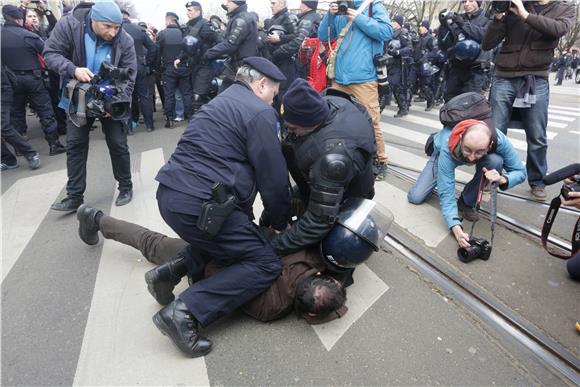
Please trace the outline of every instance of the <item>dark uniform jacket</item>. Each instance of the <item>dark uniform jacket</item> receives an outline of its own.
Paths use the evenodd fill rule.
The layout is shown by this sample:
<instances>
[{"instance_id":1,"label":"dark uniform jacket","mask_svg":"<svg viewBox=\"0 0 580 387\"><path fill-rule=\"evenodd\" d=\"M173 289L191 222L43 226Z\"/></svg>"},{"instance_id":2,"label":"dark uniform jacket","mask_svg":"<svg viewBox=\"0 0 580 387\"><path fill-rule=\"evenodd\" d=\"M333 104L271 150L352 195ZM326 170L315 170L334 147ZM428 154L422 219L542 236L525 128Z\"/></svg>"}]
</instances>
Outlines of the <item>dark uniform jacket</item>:
<instances>
[{"instance_id":1,"label":"dark uniform jacket","mask_svg":"<svg viewBox=\"0 0 580 387\"><path fill-rule=\"evenodd\" d=\"M212 29L208 21L200 16L200 17L190 20L186 24L184 30L184 35L192 36L200 40L201 44L201 47L199 51L199 55L202 55L204 53L216 43L216 34ZM194 62L198 62L200 58L194 58Z\"/></svg>"},{"instance_id":2,"label":"dark uniform jacket","mask_svg":"<svg viewBox=\"0 0 580 387\"><path fill-rule=\"evenodd\" d=\"M123 29L133 38L137 60L139 65L152 66L155 62L157 51L155 43L151 40L145 31L139 26L129 21L124 21L122 25Z\"/></svg>"},{"instance_id":3,"label":"dark uniform jacket","mask_svg":"<svg viewBox=\"0 0 580 387\"><path fill-rule=\"evenodd\" d=\"M270 18L268 23L264 28L266 32L271 26L276 25L282 26L286 33L280 37L280 42L276 44L268 44L267 48L272 61L275 63L291 60L293 56L297 53L301 43L296 40L298 33L298 20L297 16L288 12L287 8L284 8Z\"/></svg>"},{"instance_id":4,"label":"dark uniform jacket","mask_svg":"<svg viewBox=\"0 0 580 387\"><path fill-rule=\"evenodd\" d=\"M168 68L173 67L174 60L180 58L181 54L183 37L183 33L178 25L173 24L167 26L165 29L159 32L156 43L159 58L158 63L163 67Z\"/></svg>"},{"instance_id":5,"label":"dark uniform jacket","mask_svg":"<svg viewBox=\"0 0 580 387\"><path fill-rule=\"evenodd\" d=\"M433 52L435 49L435 44L433 36L428 32L424 35L422 35L418 38L420 39L419 44L420 59L419 60L420 63L424 63L428 62L431 57Z\"/></svg>"},{"instance_id":6,"label":"dark uniform jacket","mask_svg":"<svg viewBox=\"0 0 580 387\"><path fill-rule=\"evenodd\" d=\"M85 31L90 21L88 14L93 4L87 3L81 3L68 15L63 16L52 31L50 37L45 43L43 57L48 68L58 73L66 85L67 79L74 79L74 72L77 67L87 67L86 60L84 42ZM137 71L137 62L133 39L122 28L112 42L111 65L121 68L131 68L133 72L121 98L131 98Z\"/></svg>"},{"instance_id":7,"label":"dark uniform jacket","mask_svg":"<svg viewBox=\"0 0 580 387\"><path fill-rule=\"evenodd\" d=\"M250 56L255 56L257 52L257 27L255 19L247 12L247 5L243 4L228 14L229 20L224 35L224 39L206 52L206 57L210 60L229 56L236 65L243 59Z\"/></svg>"},{"instance_id":8,"label":"dark uniform jacket","mask_svg":"<svg viewBox=\"0 0 580 387\"><path fill-rule=\"evenodd\" d=\"M10 69L14 71L27 71L40 70L40 64L38 55L42 53L44 47L44 43L40 36L28 30L16 23L12 22L7 22L1 29L1 49L2 63Z\"/></svg>"},{"instance_id":9,"label":"dark uniform jacket","mask_svg":"<svg viewBox=\"0 0 580 387\"><path fill-rule=\"evenodd\" d=\"M548 78L550 65L553 59L553 53L558 44L559 39L571 29L576 19L576 12L574 4L570 2L550 1L538 14L534 7L534 2L525 2L524 6L530 14L524 23L517 15L508 12L503 21L493 20L486 32L482 42L482 48L488 50L497 46L505 39L501 49L496 58L496 76L510 78L532 75Z\"/></svg>"},{"instance_id":10,"label":"dark uniform jacket","mask_svg":"<svg viewBox=\"0 0 580 387\"><path fill-rule=\"evenodd\" d=\"M258 98L246 84L237 82L200 109L194 116L181 138L174 153L166 164L161 169L156 178L162 184L174 190L205 200L211 199L211 187L216 182L222 182L237 199L239 207L253 219L252 206L258 190L265 208L273 214L272 224L278 230L286 227L289 207L288 172L278 136L278 120L274 109ZM199 215L199 208L193 208L188 213Z\"/></svg>"},{"instance_id":11,"label":"dark uniform jacket","mask_svg":"<svg viewBox=\"0 0 580 387\"><path fill-rule=\"evenodd\" d=\"M450 31L449 26L441 25L438 32L438 38L439 46L443 51L448 52L448 56L452 58L452 66L461 66L472 67L473 63L468 61L460 61L453 58L453 50L454 46L457 41L458 34L462 33L466 39L470 39L478 43L481 43L489 21L482 9L480 9L471 15L466 13L458 14L454 20L458 27L456 31Z\"/></svg>"},{"instance_id":12,"label":"dark uniform jacket","mask_svg":"<svg viewBox=\"0 0 580 387\"><path fill-rule=\"evenodd\" d=\"M291 228L273 237L271 243L278 254L284 256L320 242L332 227L342 201L350 197L359 197L372 198L374 194L374 177L372 169L372 161L376 152L376 148L373 128L364 107L355 105L349 99L337 96L324 96L325 101L329 104L330 113L323 123L313 132L306 136L298 137L289 136L284 142L284 150L290 173L298 185L304 203L308 203L306 211Z\"/></svg>"},{"instance_id":13,"label":"dark uniform jacket","mask_svg":"<svg viewBox=\"0 0 580 387\"><path fill-rule=\"evenodd\" d=\"M393 31L391 42L395 41L399 41L401 47L397 49L391 48L393 45L389 42L387 53L394 57L393 65L397 65L400 66L401 62L401 58L406 57L412 57L414 52L411 37L407 30L404 28L400 28Z\"/></svg>"}]
</instances>

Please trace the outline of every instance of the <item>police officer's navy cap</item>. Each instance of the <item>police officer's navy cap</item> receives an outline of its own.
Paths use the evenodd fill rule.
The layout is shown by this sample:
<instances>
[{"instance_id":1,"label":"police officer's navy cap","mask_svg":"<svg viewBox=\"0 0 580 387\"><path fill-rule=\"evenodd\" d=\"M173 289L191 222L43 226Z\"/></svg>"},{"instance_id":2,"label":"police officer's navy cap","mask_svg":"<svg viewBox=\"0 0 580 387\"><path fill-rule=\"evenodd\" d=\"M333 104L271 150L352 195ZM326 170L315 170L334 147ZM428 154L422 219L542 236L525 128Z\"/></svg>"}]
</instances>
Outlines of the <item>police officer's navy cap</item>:
<instances>
[{"instance_id":1,"label":"police officer's navy cap","mask_svg":"<svg viewBox=\"0 0 580 387\"><path fill-rule=\"evenodd\" d=\"M2 8L2 14L4 18L10 17L17 20L22 19L24 19L24 17L22 9L16 6L9 4L8 5L4 5Z\"/></svg>"},{"instance_id":2,"label":"police officer's navy cap","mask_svg":"<svg viewBox=\"0 0 580 387\"><path fill-rule=\"evenodd\" d=\"M199 2L195 1L191 1L187 2L185 6L186 8L193 7L200 7L201 9L201 4Z\"/></svg>"},{"instance_id":3,"label":"police officer's navy cap","mask_svg":"<svg viewBox=\"0 0 580 387\"><path fill-rule=\"evenodd\" d=\"M122 24L123 18L121 11L119 7L114 1L110 0L97 0L91 9L91 20L99 22L108 22L116 24Z\"/></svg>"},{"instance_id":4,"label":"police officer's navy cap","mask_svg":"<svg viewBox=\"0 0 580 387\"><path fill-rule=\"evenodd\" d=\"M397 22L400 26L403 26L404 22L404 17L401 15L396 15L393 17L393 21Z\"/></svg>"},{"instance_id":5,"label":"police officer's navy cap","mask_svg":"<svg viewBox=\"0 0 580 387\"><path fill-rule=\"evenodd\" d=\"M242 5L246 4L246 1L244 0L242 1L231 1L234 3L239 6Z\"/></svg>"},{"instance_id":6,"label":"police officer's navy cap","mask_svg":"<svg viewBox=\"0 0 580 387\"><path fill-rule=\"evenodd\" d=\"M166 15L164 16L172 18L177 21L179 20L179 16L176 13L172 12L166 12Z\"/></svg>"},{"instance_id":7,"label":"police officer's navy cap","mask_svg":"<svg viewBox=\"0 0 580 387\"><path fill-rule=\"evenodd\" d=\"M304 4L310 8L310 9L315 10L317 9L318 5L318 1L300 1Z\"/></svg>"},{"instance_id":8,"label":"police officer's navy cap","mask_svg":"<svg viewBox=\"0 0 580 387\"><path fill-rule=\"evenodd\" d=\"M283 119L289 123L304 127L311 127L316 126L321 123L327 118L330 111L328 104L313 87L308 84L308 82L301 78L297 78L288 88L282 99L282 103L281 114Z\"/></svg>"},{"instance_id":9,"label":"police officer's navy cap","mask_svg":"<svg viewBox=\"0 0 580 387\"><path fill-rule=\"evenodd\" d=\"M420 23L420 27L421 26L425 28L428 29L430 28L430 24L428 20L424 20Z\"/></svg>"},{"instance_id":10,"label":"police officer's navy cap","mask_svg":"<svg viewBox=\"0 0 580 387\"><path fill-rule=\"evenodd\" d=\"M270 61L262 57L248 57L243 60L243 64L245 64L253 68L264 75L268 78L274 81L278 82L285 81L286 78L279 68Z\"/></svg>"}]
</instances>

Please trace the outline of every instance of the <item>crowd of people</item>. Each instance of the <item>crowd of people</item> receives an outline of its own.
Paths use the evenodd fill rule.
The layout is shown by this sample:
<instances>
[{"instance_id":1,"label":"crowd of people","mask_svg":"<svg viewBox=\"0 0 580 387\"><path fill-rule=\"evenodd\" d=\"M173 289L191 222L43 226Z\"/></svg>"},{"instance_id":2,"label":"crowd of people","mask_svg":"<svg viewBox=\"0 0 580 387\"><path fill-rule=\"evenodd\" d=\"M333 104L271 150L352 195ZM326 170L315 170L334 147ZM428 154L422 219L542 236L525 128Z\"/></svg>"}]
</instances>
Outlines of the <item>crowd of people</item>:
<instances>
[{"instance_id":1,"label":"crowd of people","mask_svg":"<svg viewBox=\"0 0 580 387\"><path fill-rule=\"evenodd\" d=\"M317 1L300 1L300 14L289 13L285 0L271 0L272 17L261 23L244 1L223 1L227 22L215 15L205 19L199 1L185 3L188 21L182 25L176 12L166 12L164 29L160 31L145 23L133 23L130 13L110 0L79 4L57 22L41 0L33 8L4 5L2 35L2 170L15 168L18 162L6 144L25 157L33 170L40 166L39 154L25 141L27 104L40 117L51 155L66 152L68 180L65 198L51 206L56 211L77 212L80 238L89 245L97 244L101 235L138 248L150 262L159 265L146 274L147 288L163 308L152 317L156 327L189 357L203 356L211 350L213 342L201 334L203 328L240 307L264 322L294 311L314 324L341 317L345 312L346 287L351 284L354 267L375 251L390 221L373 208L374 184L385 177L388 158L380 122L381 110L394 98L398 106L395 118L407 115L415 93L429 111L442 102L449 119L432 139L429 162L407 196L410 203L421 204L437 185L444 219L460 247L470 247L471 239L462 226L463 220L476 220L479 194L488 182L506 190L527 180L535 197L542 199L546 196L542 178L547 174L546 137L549 88L547 82L555 46L576 20L574 5L546 0L534 2L511 1L510 10L485 16L481 1L462 0L463 13L441 11L438 30L432 32L429 20L421 20L416 33L400 14L392 17L380 0L361 0L333 3L320 15ZM155 92L160 95L167 129L181 118L189 122L170 158L157 174L159 213L180 238L174 239L106 215L102 211L84 204L90 131L98 118L104 132L118 186L117 206L127 205L133 197L128 140L142 115L147 132L154 132ZM516 108L526 129L528 153L525 167L505 134ZM461 165L475 165L475 176L456 201L454 170ZM264 205L259 228L253 221L252 205L259 192ZM187 274L191 286L176 299L174 286ZM358 220L373 219L367 225L343 227L354 210ZM39 26L39 15L50 20L48 32ZM129 112L112 108L126 101L132 101ZM99 84L107 76L123 79L122 87L111 80ZM98 91L91 101L83 101L95 87ZM578 197L574 191L566 204L574 204ZM101 97L104 101L100 114L95 113ZM66 133L66 148L57 135ZM491 88L489 102L483 93Z\"/></svg>"}]
</instances>

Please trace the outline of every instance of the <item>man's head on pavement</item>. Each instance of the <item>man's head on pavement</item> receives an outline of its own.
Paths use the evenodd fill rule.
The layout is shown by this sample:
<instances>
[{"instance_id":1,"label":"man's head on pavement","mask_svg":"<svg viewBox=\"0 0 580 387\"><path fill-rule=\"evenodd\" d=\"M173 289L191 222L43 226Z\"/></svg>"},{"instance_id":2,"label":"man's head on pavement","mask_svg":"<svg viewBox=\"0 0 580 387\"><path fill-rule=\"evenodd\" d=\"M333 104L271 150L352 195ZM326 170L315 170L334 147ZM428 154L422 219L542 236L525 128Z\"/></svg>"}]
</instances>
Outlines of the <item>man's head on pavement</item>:
<instances>
[{"instance_id":1,"label":"man's head on pavement","mask_svg":"<svg viewBox=\"0 0 580 387\"><path fill-rule=\"evenodd\" d=\"M302 316L313 323L320 323L331 313L336 312L345 307L346 297L346 290L337 280L330 276L319 273L308 277L298 284L296 291L294 304L297 315Z\"/></svg>"},{"instance_id":2,"label":"man's head on pavement","mask_svg":"<svg viewBox=\"0 0 580 387\"><path fill-rule=\"evenodd\" d=\"M490 128L484 122L475 120L464 120L457 125L452 131L459 131L464 130L461 140L458 145L460 149L461 154L466 162L470 164L474 164L487 154L491 146L492 136Z\"/></svg>"},{"instance_id":3,"label":"man's head on pavement","mask_svg":"<svg viewBox=\"0 0 580 387\"><path fill-rule=\"evenodd\" d=\"M102 0L96 2L91 9L91 26L96 35L100 38L106 41L112 41L119 32L123 21L123 16L121 10L115 2L111 0Z\"/></svg>"},{"instance_id":4,"label":"man's head on pavement","mask_svg":"<svg viewBox=\"0 0 580 387\"><path fill-rule=\"evenodd\" d=\"M298 78L288 88L282 99L281 116L284 120L289 132L297 136L303 136L307 135L318 127L321 123L325 121L330 111L328 104L315 89L310 86L304 79Z\"/></svg>"},{"instance_id":5,"label":"man's head on pavement","mask_svg":"<svg viewBox=\"0 0 580 387\"><path fill-rule=\"evenodd\" d=\"M275 64L262 57L248 57L243 60L242 65L238 70L236 76L236 81L241 81L247 84L257 96L269 105L273 103L274 97L278 94L280 82L287 79Z\"/></svg>"}]
</instances>

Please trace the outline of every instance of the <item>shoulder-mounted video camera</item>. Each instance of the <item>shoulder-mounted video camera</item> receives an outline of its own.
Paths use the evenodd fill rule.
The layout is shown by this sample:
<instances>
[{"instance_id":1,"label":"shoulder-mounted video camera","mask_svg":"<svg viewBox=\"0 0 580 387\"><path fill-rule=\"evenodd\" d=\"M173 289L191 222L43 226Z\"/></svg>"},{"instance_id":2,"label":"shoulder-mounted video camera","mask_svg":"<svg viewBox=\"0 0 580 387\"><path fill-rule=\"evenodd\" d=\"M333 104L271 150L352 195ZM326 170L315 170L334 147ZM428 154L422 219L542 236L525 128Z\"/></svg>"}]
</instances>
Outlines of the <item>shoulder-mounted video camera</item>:
<instances>
[{"instance_id":1,"label":"shoulder-mounted video camera","mask_svg":"<svg viewBox=\"0 0 580 387\"><path fill-rule=\"evenodd\" d=\"M131 99L120 97L124 92L134 72L132 68L119 68L114 66L107 62L103 62L100 67L98 72L89 83L83 83L73 79L67 85L69 100L69 107L67 113L72 122L78 127L86 125L87 118L101 118L109 115L112 120L124 120L129 118L131 113Z\"/></svg>"},{"instance_id":2,"label":"shoulder-mounted video camera","mask_svg":"<svg viewBox=\"0 0 580 387\"><path fill-rule=\"evenodd\" d=\"M348 8L355 8L354 5L354 1L350 0L352 1L337 1L338 9L337 15L346 15L348 10Z\"/></svg>"}]
</instances>

